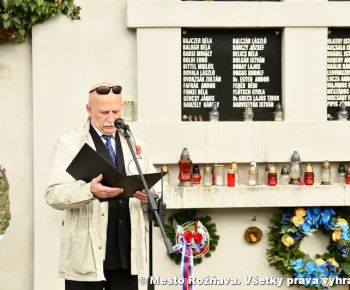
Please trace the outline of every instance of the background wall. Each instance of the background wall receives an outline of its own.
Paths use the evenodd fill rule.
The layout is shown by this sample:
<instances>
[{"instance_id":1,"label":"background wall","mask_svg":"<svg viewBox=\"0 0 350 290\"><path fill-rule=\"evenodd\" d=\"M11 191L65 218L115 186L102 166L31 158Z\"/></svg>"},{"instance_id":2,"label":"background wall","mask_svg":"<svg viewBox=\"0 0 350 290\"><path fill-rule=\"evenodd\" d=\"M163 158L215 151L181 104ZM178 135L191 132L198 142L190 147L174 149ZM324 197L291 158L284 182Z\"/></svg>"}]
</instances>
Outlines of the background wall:
<instances>
[{"instance_id":1,"label":"background wall","mask_svg":"<svg viewBox=\"0 0 350 290\"><path fill-rule=\"evenodd\" d=\"M0 162L6 169L10 187L10 202L12 218L0 244L0 288L5 290L16 289L33 289L33 182L33 158L32 93L31 54L30 42L22 45L10 45L0 44L0 151Z\"/></svg>"},{"instance_id":2,"label":"background wall","mask_svg":"<svg viewBox=\"0 0 350 290\"><path fill-rule=\"evenodd\" d=\"M284 54L283 63L285 108L288 121L276 128L275 124L220 124L219 129L208 124L198 126L180 123L180 22L187 21L188 26L209 21L213 23L224 23L230 17L232 27L247 25L276 25L278 15L285 15L286 8L271 8L272 3L259 3L262 24L257 23L255 18L245 16L244 4L236 3L234 9L223 9L213 17L212 10L203 6L215 2L186 2L190 15L186 15L177 5L178 0L156 1L142 1L142 6L135 0L128 0L131 9L127 9L127 0L76 1L82 8L80 21L73 22L63 16L33 28L32 40L23 45L0 45L0 90L1 94L0 151L0 161L7 169L10 185L11 208L13 216L10 226L0 244L0 290L46 290L48 286L53 290L63 290L63 280L56 277L60 242L60 226L63 213L52 209L45 204L44 196L50 163L56 140L61 135L80 126L86 117L85 105L89 88L97 81L108 80L122 84L125 97L136 99L138 106L138 121L131 126L149 145L153 160L158 164L165 162L169 164L172 171L172 178L176 180L176 166L182 147L189 147L192 160L196 162L247 162L253 160L264 162L271 158L287 162L292 151L279 143L270 148L267 137L276 138L273 130L286 137L288 132L300 132L307 124L320 139L308 138L306 144L301 140L308 136L304 130L290 145L294 151L296 145L305 151L310 161L321 162L325 152L333 151L330 161L348 160L346 142L342 133L349 129L347 123L328 126L325 121L325 71L326 27L346 23L343 6L334 2L326 18L322 18L325 11L324 1L283 1L293 3L299 2L306 7L300 10L301 15L292 14L285 21L304 21L300 27L287 27L284 32ZM254 223L266 233L273 209L200 209L200 213L210 214L217 224L221 240L216 252L195 269L196 276L215 275L219 277L270 276L278 275L267 263L265 258L266 236L255 247L245 244L242 237L245 228L252 225L251 218L255 215L258 220ZM180 268L167 258L159 232L155 229L155 274L166 277L178 276ZM214 132L220 132L223 144L231 145L225 140L234 140L235 155L226 154L226 147L217 148L217 138L206 138L212 136ZM227 125L236 135L225 136ZM300 110L299 103L307 98L306 107ZM329 128L333 133L322 136L324 128ZM336 21L331 16L333 11L340 11ZM164 10L169 3L174 4L174 9ZM199 4L203 8L194 11L191 7ZM304 115L311 105L313 110L310 115ZM246 140L246 144L237 145L237 140ZM311 73L313 77L306 82L306 78ZM332 143L327 141L329 136L334 138ZM312 24L305 24L310 17ZM223 8L230 3L221 3ZM255 145L247 147L253 140ZM208 18L201 19L207 12ZM341 147L332 151L335 145ZM174 286L165 288L179 289ZM155 2L155 6L146 6Z\"/></svg>"},{"instance_id":3,"label":"background wall","mask_svg":"<svg viewBox=\"0 0 350 290\"><path fill-rule=\"evenodd\" d=\"M81 21L72 22L67 18L61 17L41 26L36 27L33 32L33 84L34 156L34 183L35 193L34 197L35 205L35 243L34 250L35 254L34 267L35 290L44 289L49 285L51 289L63 289L63 279L56 279L59 253L61 219L64 213L51 208L45 203L44 196L51 159L56 141L59 136L83 125L87 115L85 108L90 87L97 82L103 80L109 80L122 85L124 89L124 96L134 96L136 92L136 46L135 31L128 30L126 26L126 1L106 1L77 1L82 8ZM46 146L41 145L44 139Z\"/></svg>"}]
</instances>

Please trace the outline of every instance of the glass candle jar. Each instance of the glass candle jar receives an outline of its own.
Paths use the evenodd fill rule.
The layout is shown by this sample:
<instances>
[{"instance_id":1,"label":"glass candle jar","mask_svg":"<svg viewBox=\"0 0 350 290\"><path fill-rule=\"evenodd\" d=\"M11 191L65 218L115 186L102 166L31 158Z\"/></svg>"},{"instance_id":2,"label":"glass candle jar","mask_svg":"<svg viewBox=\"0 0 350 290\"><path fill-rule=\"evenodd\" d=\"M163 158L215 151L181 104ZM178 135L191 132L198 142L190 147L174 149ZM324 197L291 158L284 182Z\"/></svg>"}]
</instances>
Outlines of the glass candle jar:
<instances>
[{"instance_id":1,"label":"glass candle jar","mask_svg":"<svg viewBox=\"0 0 350 290\"><path fill-rule=\"evenodd\" d=\"M291 157L291 162L289 168L289 174L291 178L290 184L294 184L295 185L299 184L300 181L301 183L302 172L302 168L300 162L300 156L298 152L296 151L294 151Z\"/></svg>"},{"instance_id":2,"label":"glass candle jar","mask_svg":"<svg viewBox=\"0 0 350 290\"><path fill-rule=\"evenodd\" d=\"M344 184L345 182L345 178L346 172L344 164L340 164L338 170L338 182Z\"/></svg>"},{"instance_id":3,"label":"glass candle jar","mask_svg":"<svg viewBox=\"0 0 350 290\"><path fill-rule=\"evenodd\" d=\"M269 170L272 165L271 163L266 163L264 174L264 183L266 183L267 185L268 181L268 176Z\"/></svg>"},{"instance_id":4,"label":"glass candle jar","mask_svg":"<svg viewBox=\"0 0 350 290\"><path fill-rule=\"evenodd\" d=\"M288 185L290 182L290 177L288 167L284 165L282 168L280 177L279 182L280 185Z\"/></svg>"},{"instance_id":5,"label":"glass candle jar","mask_svg":"<svg viewBox=\"0 0 350 290\"><path fill-rule=\"evenodd\" d=\"M324 161L324 162L322 166L321 173L321 185L330 185L331 183L331 174L330 165L328 161Z\"/></svg>"},{"instance_id":6,"label":"glass candle jar","mask_svg":"<svg viewBox=\"0 0 350 290\"><path fill-rule=\"evenodd\" d=\"M134 101L130 100L126 100L124 104L124 120L127 121L134 121Z\"/></svg>"},{"instance_id":7,"label":"glass candle jar","mask_svg":"<svg viewBox=\"0 0 350 290\"><path fill-rule=\"evenodd\" d=\"M345 177L345 182L346 184L350 184L350 166L348 166L347 169Z\"/></svg>"},{"instance_id":8,"label":"glass candle jar","mask_svg":"<svg viewBox=\"0 0 350 290\"><path fill-rule=\"evenodd\" d=\"M170 184L170 178L168 169L166 165L162 165L164 166L161 168L162 173L163 185L164 187L168 187Z\"/></svg>"},{"instance_id":9,"label":"glass candle jar","mask_svg":"<svg viewBox=\"0 0 350 290\"><path fill-rule=\"evenodd\" d=\"M232 162L231 164L231 168L235 174L235 186L239 184L239 179L238 166L236 162Z\"/></svg>"},{"instance_id":10,"label":"glass candle jar","mask_svg":"<svg viewBox=\"0 0 350 290\"><path fill-rule=\"evenodd\" d=\"M338 120L341 121L347 121L348 117L348 114L347 109L345 103L341 103L340 108L337 114L338 116Z\"/></svg>"},{"instance_id":11,"label":"glass candle jar","mask_svg":"<svg viewBox=\"0 0 350 290\"><path fill-rule=\"evenodd\" d=\"M225 185L224 184L224 165L216 164L214 167L214 185L221 186Z\"/></svg>"},{"instance_id":12,"label":"glass candle jar","mask_svg":"<svg viewBox=\"0 0 350 290\"><path fill-rule=\"evenodd\" d=\"M273 113L274 117L274 121L283 121L283 114L282 107L280 103L277 103L275 107L275 111Z\"/></svg>"},{"instance_id":13,"label":"glass candle jar","mask_svg":"<svg viewBox=\"0 0 350 290\"><path fill-rule=\"evenodd\" d=\"M203 175L203 186L206 187L211 187L213 183L213 178L212 180L213 175L212 174L212 170L210 166L208 165L207 165L204 170Z\"/></svg>"},{"instance_id":14,"label":"glass candle jar","mask_svg":"<svg viewBox=\"0 0 350 290\"><path fill-rule=\"evenodd\" d=\"M306 167L304 175L304 181L305 185L313 185L314 183L314 174L312 166L309 162L308 165Z\"/></svg>"},{"instance_id":15,"label":"glass candle jar","mask_svg":"<svg viewBox=\"0 0 350 290\"><path fill-rule=\"evenodd\" d=\"M248 185L251 186L255 186L257 185L257 181L258 177L257 170L256 165L255 167L252 163L249 168L248 175Z\"/></svg>"},{"instance_id":16,"label":"glass candle jar","mask_svg":"<svg viewBox=\"0 0 350 290\"><path fill-rule=\"evenodd\" d=\"M214 102L212 108L212 109L209 113L209 121L213 122L218 121L219 121L219 114L220 116L218 109L217 104L218 103Z\"/></svg>"},{"instance_id":17,"label":"glass candle jar","mask_svg":"<svg viewBox=\"0 0 350 290\"><path fill-rule=\"evenodd\" d=\"M276 170L274 165L271 165L269 168L267 179L267 184L270 186L276 186L277 184L277 175Z\"/></svg>"},{"instance_id":18,"label":"glass candle jar","mask_svg":"<svg viewBox=\"0 0 350 290\"><path fill-rule=\"evenodd\" d=\"M233 169L229 169L227 172L227 186L230 187L234 187L235 185L235 173Z\"/></svg>"},{"instance_id":19,"label":"glass candle jar","mask_svg":"<svg viewBox=\"0 0 350 290\"><path fill-rule=\"evenodd\" d=\"M244 121L253 121L254 115L254 114L253 110L251 106L247 106L249 107L246 107L243 113L243 117Z\"/></svg>"},{"instance_id":20,"label":"glass candle jar","mask_svg":"<svg viewBox=\"0 0 350 290\"><path fill-rule=\"evenodd\" d=\"M198 165L196 163L194 166L193 164L192 175L192 183L195 184L200 184L201 180L200 170Z\"/></svg>"}]
</instances>

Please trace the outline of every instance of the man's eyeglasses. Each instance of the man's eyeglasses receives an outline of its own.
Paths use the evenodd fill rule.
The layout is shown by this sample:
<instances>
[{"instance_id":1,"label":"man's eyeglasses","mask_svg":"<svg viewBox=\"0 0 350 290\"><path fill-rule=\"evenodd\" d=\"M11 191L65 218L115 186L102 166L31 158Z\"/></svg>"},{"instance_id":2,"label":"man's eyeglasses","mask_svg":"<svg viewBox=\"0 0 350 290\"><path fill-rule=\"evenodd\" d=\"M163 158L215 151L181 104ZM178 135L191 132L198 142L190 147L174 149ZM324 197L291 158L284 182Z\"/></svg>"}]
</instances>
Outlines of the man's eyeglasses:
<instances>
[{"instance_id":1,"label":"man's eyeglasses","mask_svg":"<svg viewBox=\"0 0 350 290\"><path fill-rule=\"evenodd\" d=\"M101 95L105 95L109 94L111 89L114 94L120 94L122 91L122 87L118 85L116 86L100 86L93 89L89 91L89 94L95 91L96 91L96 93Z\"/></svg>"}]
</instances>

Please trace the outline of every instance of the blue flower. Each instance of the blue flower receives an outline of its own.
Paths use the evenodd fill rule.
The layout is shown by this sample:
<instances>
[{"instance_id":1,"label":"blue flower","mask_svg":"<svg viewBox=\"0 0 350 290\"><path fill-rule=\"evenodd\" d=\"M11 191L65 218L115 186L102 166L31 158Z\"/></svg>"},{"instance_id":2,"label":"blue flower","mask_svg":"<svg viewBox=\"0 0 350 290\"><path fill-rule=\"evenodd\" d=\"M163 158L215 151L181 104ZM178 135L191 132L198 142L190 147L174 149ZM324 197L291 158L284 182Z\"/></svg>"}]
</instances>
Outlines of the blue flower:
<instances>
[{"instance_id":1,"label":"blue flower","mask_svg":"<svg viewBox=\"0 0 350 290\"><path fill-rule=\"evenodd\" d=\"M321 219L320 224L326 225L324 226L327 228L328 228L334 223L331 219L331 217L335 215L335 214L334 210L330 208L325 208L321 213Z\"/></svg>"},{"instance_id":2,"label":"blue flower","mask_svg":"<svg viewBox=\"0 0 350 290\"><path fill-rule=\"evenodd\" d=\"M310 275L313 271L314 272L318 270L318 266L313 262L312 261L308 261L305 265L305 269Z\"/></svg>"},{"instance_id":3,"label":"blue flower","mask_svg":"<svg viewBox=\"0 0 350 290\"><path fill-rule=\"evenodd\" d=\"M307 223L305 223L301 225L301 227L302 231L306 234L310 232L311 230L311 226Z\"/></svg>"},{"instance_id":4,"label":"blue flower","mask_svg":"<svg viewBox=\"0 0 350 290\"><path fill-rule=\"evenodd\" d=\"M336 221L334 219L330 219L325 225L324 223L324 226L326 230L330 230L336 227Z\"/></svg>"},{"instance_id":5,"label":"blue flower","mask_svg":"<svg viewBox=\"0 0 350 290\"><path fill-rule=\"evenodd\" d=\"M300 259L295 260L291 260L290 263L290 264L296 272L297 271L298 271L303 268L304 265L302 259L298 258Z\"/></svg>"},{"instance_id":6,"label":"blue flower","mask_svg":"<svg viewBox=\"0 0 350 290\"><path fill-rule=\"evenodd\" d=\"M342 257L347 258L349 254L349 248L346 246L339 244L336 245L337 248L340 252Z\"/></svg>"},{"instance_id":7,"label":"blue flower","mask_svg":"<svg viewBox=\"0 0 350 290\"><path fill-rule=\"evenodd\" d=\"M320 218L321 209L318 207L307 208L307 214L305 218L306 221L310 224L314 226L318 226Z\"/></svg>"},{"instance_id":8,"label":"blue flower","mask_svg":"<svg viewBox=\"0 0 350 290\"><path fill-rule=\"evenodd\" d=\"M349 235L349 231L342 231L341 238L342 240L349 241L350 237Z\"/></svg>"},{"instance_id":9,"label":"blue flower","mask_svg":"<svg viewBox=\"0 0 350 290\"><path fill-rule=\"evenodd\" d=\"M293 216L293 215L292 211L287 209L287 210L284 211L282 215L281 222L283 225L287 225L290 224L291 220Z\"/></svg>"}]
</instances>

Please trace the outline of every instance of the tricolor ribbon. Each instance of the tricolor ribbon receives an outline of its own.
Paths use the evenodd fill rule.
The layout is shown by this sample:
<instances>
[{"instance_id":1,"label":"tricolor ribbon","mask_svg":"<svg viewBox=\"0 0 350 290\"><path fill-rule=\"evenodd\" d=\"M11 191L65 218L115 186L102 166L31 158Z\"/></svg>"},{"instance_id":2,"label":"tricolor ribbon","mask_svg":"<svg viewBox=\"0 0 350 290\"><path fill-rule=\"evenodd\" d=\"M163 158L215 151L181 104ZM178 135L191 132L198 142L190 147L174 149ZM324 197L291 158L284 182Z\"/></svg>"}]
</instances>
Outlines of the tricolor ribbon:
<instances>
[{"instance_id":1,"label":"tricolor ribbon","mask_svg":"<svg viewBox=\"0 0 350 290\"><path fill-rule=\"evenodd\" d=\"M190 283L190 277L193 277L193 256L192 247L191 249L192 244L191 242L187 243L184 238L182 234L178 239L178 244L176 244L173 248L175 252L182 252L181 267L181 271L183 279L184 277L184 282L182 286L182 290L194 290L194 286L193 283Z\"/></svg>"}]
</instances>

